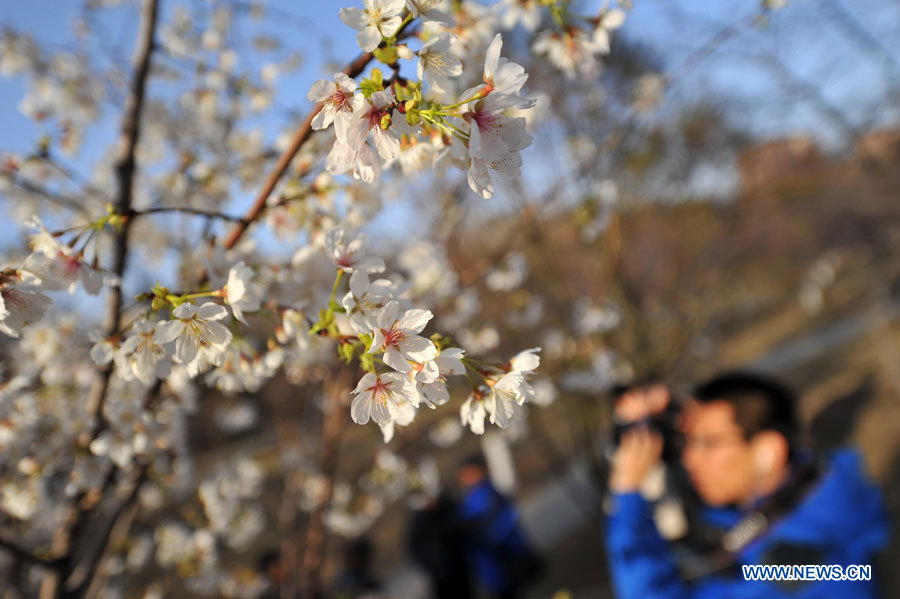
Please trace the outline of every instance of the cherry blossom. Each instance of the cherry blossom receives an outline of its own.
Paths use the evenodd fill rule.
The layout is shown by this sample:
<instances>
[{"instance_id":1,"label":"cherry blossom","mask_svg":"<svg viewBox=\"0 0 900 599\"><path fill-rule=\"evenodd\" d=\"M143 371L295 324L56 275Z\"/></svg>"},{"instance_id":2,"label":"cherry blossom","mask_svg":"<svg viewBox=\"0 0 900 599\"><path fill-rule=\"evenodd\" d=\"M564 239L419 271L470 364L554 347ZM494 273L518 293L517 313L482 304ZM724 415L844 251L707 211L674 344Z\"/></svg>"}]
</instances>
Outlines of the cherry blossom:
<instances>
[{"instance_id":1,"label":"cherry blossom","mask_svg":"<svg viewBox=\"0 0 900 599\"><path fill-rule=\"evenodd\" d=\"M357 35L357 43L364 52L371 52L379 45L383 37L391 37L397 32L401 24L401 19L399 15L405 6L405 0L363 0L364 9L353 7L340 9L339 14L340 19L347 25L359 31Z\"/></svg>"},{"instance_id":2,"label":"cherry blossom","mask_svg":"<svg viewBox=\"0 0 900 599\"><path fill-rule=\"evenodd\" d=\"M408 8L415 19L420 17L425 21L429 21L439 23L443 25L449 25L451 21L451 17L443 8L444 0L405 0Z\"/></svg>"},{"instance_id":3,"label":"cherry blossom","mask_svg":"<svg viewBox=\"0 0 900 599\"><path fill-rule=\"evenodd\" d=\"M405 402L414 405L418 405L418 395L414 385L407 377L397 373L389 373L377 375L373 373L366 373L361 379L353 392L356 396L351 403L351 418L358 424L367 424L370 419L381 425L388 423L397 417L401 412L401 404Z\"/></svg>"},{"instance_id":4,"label":"cherry blossom","mask_svg":"<svg viewBox=\"0 0 900 599\"><path fill-rule=\"evenodd\" d=\"M394 131L390 127L391 112L395 102L391 90L383 90L372 94L357 113L350 120L347 127L345 139L337 139L346 143L352 148L360 148L365 142L366 138L370 135L376 150L381 158L385 160L395 160L399 151L399 139Z\"/></svg>"},{"instance_id":5,"label":"cherry blossom","mask_svg":"<svg viewBox=\"0 0 900 599\"><path fill-rule=\"evenodd\" d=\"M235 318L245 324L244 311L254 312L260 308L260 298L263 292L259 285L253 282L254 272L241 261L230 269L226 286L226 301L231 307Z\"/></svg>"},{"instance_id":6,"label":"cherry blossom","mask_svg":"<svg viewBox=\"0 0 900 599\"><path fill-rule=\"evenodd\" d=\"M325 239L325 246L328 253L338 268L349 274L357 270L369 273L375 273L382 272L385 267L383 259L366 255L368 244L368 237L363 233L359 233L348 242L344 243L345 233L343 229L336 227L328 232Z\"/></svg>"},{"instance_id":7,"label":"cherry blossom","mask_svg":"<svg viewBox=\"0 0 900 599\"><path fill-rule=\"evenodd\" d=\"M463 70L461 60L452 54L450 49L455 40L453 36L446 34L439 34L426 41L418 51L417 75L420 80L427 80L436 92L441 93L448 89L449 85L448 78L460 76Z\"/></svg>"},{"instance_id":8,"label":"cherry blossom","mask_svg":"<svg viewBox=\"0 0 900 599\"><path fill-rule=\"evenodd\" d=\"M8 269L0 272L0 332L11 337L18 337L23 327L43 317L51 300L39 290L40 279L28 271Z\"/></svg>"},{"instance_id":9,"label":"cherry blossom","mask_svg":"<svg viewBox=\"0 0 900 599\"><path fill-rule=\"evenodd\" d=\"M446 348L431 362L426 364L415 374L415 378L419 385L424 402L432 408L446 404L451 399L447 386L447 377L455 375L463 375L466 371L462 361L464 350L457 348Z\"/></svg>"},{"instance_id":10,"label":"cherry blossom","mask_svg":"<svg viewBox=\"0 0 900 599\"><path fill-rule=\"evenodd\" d=\"M23 268L37 275L41 280L41 286L48 290L68 289L69 293L73 295L79 280L88 294L97 295L102 289L104 282L113 283L115 278L94 268L85 262L83 255L57 240L36 219L31 222L40 231L32 240L32 245L35 251L25 260Z\"/></svg>"},{"instance_id":11,"label":"cherry blossom","mask_svg":"<svg viewBox=\"0 0 900 599\"><path fill-rule=\"evenodd\" d=\"M194 376L214 365L220 365L224 357L224 352L232 338L231 332L222 324L217 321L227 317L227 310L222 306L212 303L207 303L199 306L187 303L177 307L173 313L174 319L158 325L153 337L154 342L161 345L175 341L174 359L179 363L186 365L189 375Z\"/></svg>"},{"instance_id":12,"label":"cherry blossom","mask_svg":"<svg viewBox=\"0 0 900 599\"><path fill-rule=\"evenodd\" d=\"M505 428L512 418L514 413L514 404L523 405L528 397L534 393L521 372L511 372L504 375L493 384L490 395L485 403L485 408L490 416L490 422L497 425L501 428Z\"/></svg>"},{"instance_id":13,"label":"cherry blossom","mask_svg":"<svg viewBox=\"0 0 900 599\"><path fill-rule=\"evenodd\" d=\"M520 352L510 360L511 372L520 372L526 374L530 374L537 369L540 363L540 358L537 353L541 351L541 347L534 347Z\"/></svg>"},{"instance_id":14,"label":"cherry blossom","mask_svg":"<svg viewBox=\"0 0 900 599\"><path fill-rule=\"evenodd\" d=\"M527 31L535 31L539 26L541 22L541 7L538 0L503 0L501 4L501 10L500 25L505 29L513 29L517 24L521 24Z\"/></svg>"},{"instance_id":15,"label":"cherry blossom","mask_svg":"<svg viewBox=\"0 0 900 599\"><path fill-rule=\"evenodd\" d=\"M357 333L364 334L371 332L377 325L376 315L382 306L391 298L394 286L388 279L379 279L370 283L368 275L363 271L357 270L351 275L349 283L349 290L342 300L343 305L354 329Z\"/></svg>"},{"instance_id":16,"label":"cherry blossom","mask_svg":"<svg viewBox=\"0 0 900 599\"><path fill-rule=\"evenodd\" d=\"M342 72L334 73L334 81L321 80L314 83L311 87L307 96L310 101L322 103L322 108L312 122L312 128L318 130L325 129L334 121L336 134L339 139L346 139L346 128L353 114L361 109L364 99L362 94L356 93L358 83Z\"/></svg>"},{"instance_id":17,"label":"cherry blossom","mask_svg":"<svg viewBox=\"0 0 900 599\"><path fill-rule=\"evenodd\" d=\"M137 322L132 326L129 337L124 340L115 357L118 375L127 380L135 378L147 384L158 378L165 378L171 370L171 363L170 358L174 350L171 342L160 344L153 338L157 328L164 321L152 322L146 319Z\"/></svg>"},{"instance_id":18,"label":"cherry blossom","mask_svg":"<svg viewBox=\"0 0 900 599\"><path fill-rule=\"evenodd\" d=\"M479 435L484 434L484 422L486 415L485 401L483 394L479 389L470 394L460 408L460 418L461 422L464 427L469 427L472 432Z\"/></svg>"},{"instance_id":19,"label":"cherry blossom","mask_svg":"<svg viewBox=\"0 0 900 599\"><path fill-rule=\"evenodd\" d=\"M610 47L609 32L618 29L624 24L626 16L625 12L619 9L614 9L603 13L599 16L592 38L594 53L607 54L610 52Z\"/></svg>"},{"instance_id":20,"label":"cherry blossom","mask_svg":"<svg viewBox=\"0 0 900 599\"><path fill-rule=\"evenodd\" d=\"M383 361L397 372L409 373L413 368L410 362L424 363L434 359L439 354L432 341L419 335L432 317L432 313L428 310L412 309L399 314L399 302L392 300L382 308L377 317L377 326L373 331L373 340L369 353L384 350Z\"/></svg>"}]
</instances>

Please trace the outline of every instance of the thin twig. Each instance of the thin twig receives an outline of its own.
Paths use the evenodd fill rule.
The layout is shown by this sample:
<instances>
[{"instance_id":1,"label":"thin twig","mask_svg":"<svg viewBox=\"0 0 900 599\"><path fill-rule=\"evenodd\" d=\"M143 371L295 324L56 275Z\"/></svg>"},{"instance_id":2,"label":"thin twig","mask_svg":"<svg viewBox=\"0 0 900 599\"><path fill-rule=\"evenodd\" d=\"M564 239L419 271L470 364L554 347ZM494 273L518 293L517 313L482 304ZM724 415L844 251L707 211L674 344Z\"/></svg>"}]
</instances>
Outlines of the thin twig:
<instances>
[{"instance_id":1,"label":"thin twig","mask_svg":"<svg viewBox=\"0 0 900 599\"><path fill-rule=\"evenodd\" d=\"M289 167L293 159L312 133L312 121L322 108L322 104L317 104L310 112L298 128L290 144L280 157L274 169L267 178L254 203L245 214L243 221L235 226L225 240L224 247L229 250L236 244L247 229L263 212L268 198ZM374 56L370 51L361 54L341 71L349 77L354 78L361 74ZM404 29L403 27L396 34L399 40Z\"/></svg>"},{"instance_id":2,"label":"thin twig","mask_svg":"<svg viewBox=\"0 0 900 599\"><path fill-rule=\"evenodd\" d=\"M24 191L40 196L51 203L84 215L88 214L87 209L78 202L77 199L55 193L49 190L44 187L19 177L10 177L10 182Z\"/></svg>"},{"instance_id":3,"label":"thin twig","mask_svg":"<svg viewBox=\"0 0 900 599\"><path fill-rule=\"evenodd\" d=\"M12 542L0 537L0 549L9 553L16 559L36 565L51 568L56 566L57 562L51 559L38 556L30 551L19 546Z\"/></svg>"},{"instance_id":4,"label":"thin twig","mask_svg":"<svg viewBox=\"0 0 900 599\"><path fill-rule=\"evenodd\" d=\"M212 218L216 218L232 222L240 223L244 223L245 219L242 217L220 213L218 212L179 206L162 206L139 211L132 210L128 215L132 217L137 217L151 214L168 213L172 212L190 214Z\"/></svg>"}]
</instances>

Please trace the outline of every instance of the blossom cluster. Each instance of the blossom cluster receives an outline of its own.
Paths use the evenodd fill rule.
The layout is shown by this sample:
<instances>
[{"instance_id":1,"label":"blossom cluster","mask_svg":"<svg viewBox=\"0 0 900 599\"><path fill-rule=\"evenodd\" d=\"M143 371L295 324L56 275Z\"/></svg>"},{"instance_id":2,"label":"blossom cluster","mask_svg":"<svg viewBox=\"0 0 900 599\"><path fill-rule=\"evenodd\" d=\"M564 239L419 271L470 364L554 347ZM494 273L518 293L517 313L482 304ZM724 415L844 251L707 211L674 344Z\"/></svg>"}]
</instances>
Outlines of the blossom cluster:
<instances>
[{"instance_id":1,"label":"blossom cluster","mask_svg":"<svg viewBox=\"0 0 900 599\"><path fill-rule=\"evenodd\" d=\"M349 290L342 299L341 304L349 327L367 347L360 360L368 370L357 383L351 408L351 417L357 424L365 424L372 420L380 426L386 441L393 437L395 425L404 426L411 424L421 404L433 408L446 404L450 399L448 377L467 374L467 368L473 370L491 390L486 409L492 423L504 428L512 416L515 404L520 406L533 397L533 391L526 378L539 365L538 348L521 352L505 368L467 366L464 349L450 346L449 341L439 335L429 338L420 335L434 315L428 310L414 308L404 296L407 287L385 278L370 281L369 274L383 271L385 267L381 259L365 255L367 239L362 233L346 243L343 230L335 229L329 233L326 243L340 273L350 272ZM479 420L471 398L461 407L461 420L479 434L484 431L484 416ZM379 362L388 370L380 370L371 356L378 356ZM502 377L492 374L506 369Z\"/></svg>"}]
</instances>

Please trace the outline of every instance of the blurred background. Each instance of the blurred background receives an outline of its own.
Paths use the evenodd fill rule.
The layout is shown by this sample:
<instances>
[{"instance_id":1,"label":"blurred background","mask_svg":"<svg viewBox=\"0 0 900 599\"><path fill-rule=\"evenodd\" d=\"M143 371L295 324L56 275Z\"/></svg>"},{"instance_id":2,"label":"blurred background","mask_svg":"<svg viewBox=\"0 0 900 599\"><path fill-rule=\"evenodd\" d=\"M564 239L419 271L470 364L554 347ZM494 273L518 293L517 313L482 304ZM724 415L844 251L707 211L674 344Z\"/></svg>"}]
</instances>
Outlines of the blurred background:
<instances>
[{"instance_id":1,"label":"blurred background","mask_svg":"<svg viewBox=\"0 0 900 599\"><path fill-rule=\"evenodd\" d=\"M99 587L111 597L261 596L278 555L316 571L324 590L339 577L351 539L370 541L373 574L392 597L427 597L425 576L410 555L407 539L411 507L439 486L454 492L458 467L467 456L483 451L495 486L515 499L526 531L548 566L532 597L612 597L603 550L602 492L611 412L608 393L613 384L655 377L680 389L725 368L747 367L777 376L799 391L806 443L821 451L852 444L861 450L893 517L892 544L881 558L885 598L900 595L898 513L900 501L900 243L900 5L889 0L803 0L761 3L750 0L635 0L599 68L570 75L529 50L533 35L519 25L505 33L504 53L527 67L527 93L539 101L528 122L536 143L523 153L523 177L486 202L474 196L458 173L439 179L428 173L386 178L373 191L351 182L338 212L365 214L372 245L430 301L437 330L446 331L472 353L507 358L525 347L542 347L533 405L505 431L490 427L482 437L461 428L457 411L466 390L454 390L450 406L424 411L385 445L377 429L352 424L344 401L356 379L305 358L286 361L284 370L257 388L211 382L199 389L183 419L183 452L169 474L144 482L125 526L117 527L101 561ZM356 55L355 32L339 22L336 3L207 1L164 2L140 157L146 164L137 195L242 214L306 110L309 85ZM66 219L66 202L87 202L110 183L109 165L138 17L137 3L100 0L67 3L39 0L0 6L0 106L4 173L0 181L0 253L10 261L27 253L23 219L48 209L50 223ZM191 271L191 239L222 234L221 224L171 215L134 233L146 241L125 280L135 291ZM305 201L274 206L252 238L253 251L286 260L331 207L300 175L278 197L301 194ZM53 333L38 330L23 349L0 337L6 383L18 358L89 350L87 340L69 341L97 307L92 298L59 296L70 323ZM26 597L38 575L0 550L0 596ZM16 536L25 529L6 486L0 528ZM315 139L299 160L320 161L325 141ZM602 3L585 2L582 13L594 14ZM331 503L315 507L324 486ZM202 115L208 97L216 118ZM9 457L0 476L12 477Z\"/></svg>"}]
</instances>

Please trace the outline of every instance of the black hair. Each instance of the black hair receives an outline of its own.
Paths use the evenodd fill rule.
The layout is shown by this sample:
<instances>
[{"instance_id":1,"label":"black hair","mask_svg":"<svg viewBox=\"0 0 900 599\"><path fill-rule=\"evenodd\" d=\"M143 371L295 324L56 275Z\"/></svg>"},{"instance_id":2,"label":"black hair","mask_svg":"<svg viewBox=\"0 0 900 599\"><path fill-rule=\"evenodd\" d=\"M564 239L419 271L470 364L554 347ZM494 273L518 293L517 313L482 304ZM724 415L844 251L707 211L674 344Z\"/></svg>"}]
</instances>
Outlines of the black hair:
<instances>
[{"instance_id":1,"label":"black hair","mask_svg":"<svg viewBox=\"0 0 900 599\"><path fill-rule=\"evenodd\" d=\"M783 435L788 442L789 446L793 446L796 433L795 409L796 397L792 390L782 383L770 377L756 373L744 371L733 371L718 375L698 386L692 395L699 403L709 403L715 401L724 401L733 406L735 422L744 430L747 439L762 431L775 431Z\"/></svg>"},{"instance_id":2,"label":"black hair","mask_svg":"<svg viewBox=\"0 0 900 599\"><path fill-rule=\"evenodd\" d=\"M487 469L487 465L486 461L484 457L481 453L475 453L468 456L462 460L459 467L462 468L469 466L475 466L485 470Z\"/></svg>"}]
</instances>

